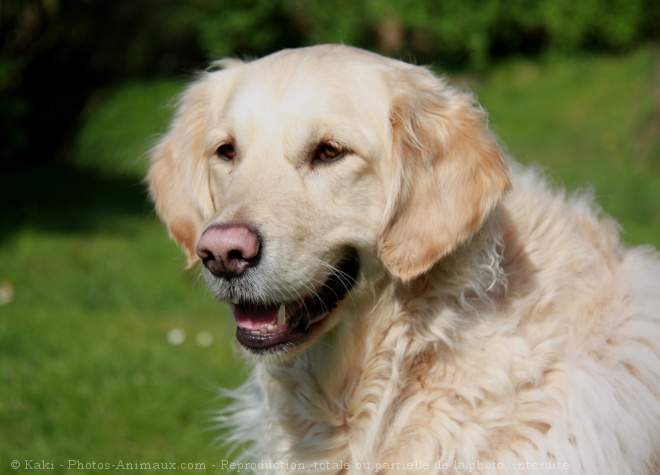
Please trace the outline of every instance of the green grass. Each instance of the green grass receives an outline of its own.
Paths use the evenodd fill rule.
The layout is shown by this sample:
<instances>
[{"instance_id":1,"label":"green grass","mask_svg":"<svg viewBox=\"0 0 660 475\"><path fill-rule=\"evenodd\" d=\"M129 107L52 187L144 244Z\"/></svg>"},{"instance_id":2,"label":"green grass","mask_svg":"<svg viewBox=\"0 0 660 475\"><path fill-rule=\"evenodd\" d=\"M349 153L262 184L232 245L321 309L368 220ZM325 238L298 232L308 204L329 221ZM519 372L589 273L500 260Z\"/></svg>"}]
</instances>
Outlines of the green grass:
<instances>
[{"instance_id":1,"label":"green grass","mask_svg":"<svg viewBox=\"0 0 660 475\"><path fill-rule=\"evenodd\" d=\"M247 373L234 354L233 326L225 308L211 300L193 271L183 271L184 260L152 212L141 183L146 167L145 155L157 134L163 131L172 112L167 106L182 83L177 81L135 82L99 94L91 104L68 162L0 176L0 281L10 282L16 291L13 301L0 307L0 473L20 473L9 468L12 460L54 461L55 473L64 473L69 459L90 462L204 462L210 474L225 454L212 447L216 432L208 432L208 411L216 409L215 386L236 386ZM538 61L517 60L498 66L479 78L467 78L490 113L490 124L517 160L543 164L555 181L576 189L592 183L604 208L622 222L627 242L660 244L660 155L658 54L649 48L624 56ZM187 337L181 345L170 345L167 336L172 329L183 329ZM211 346L199 346L195 336L208 331L215 337ZM88 469L77 473L103 473Z\"/></svg>"},{"instance_id":2,"label":"green grass","mask_svg":"<svg viewBox=\"0 0 660 475\"><path fill-rule=\"evenodd\" d=\"M573 189L593 186L598 200L606 211L618 219L623 226L625 241L634 244L650 242L660 246L660 53L649 48L621 57L587 57L570 61L553 59L542 62L516 61L503 65L490 72L479 90L479 99L490 114L491 126L517 160L526 163L537 163L546 167L555 181Z\"/></svg>"},{"instance_id":3,"label":"green grass","mask_svg":"<svg viewBox=\"0 0 660 475\"><path fill-rule=\"evenodd\" d=\"M0 224L0 281L10 282L15 290L14 300L0 309L0 473L10 473L10 461L40 460L55 461L55 473L66 473L68 460L117 462L203 462L210 470L223 454L210 448L218 434L209 430L209 411L218 409L217 387L238 385L246 373L233 354L233 327L225 308L212 301L193 272L183 270L184 260L152 212L141 181L146 167L144 156L158 131L162 131L172 110L162 107L180 87L176 82L130 85L103 94L92 104L69 163L16 172L0 180L0 199L5 203ZM168 333L174 329L184 330L187 339L179 346L168 343ZM211 346L199 346L196 337L210 333L214 337Z\"/></svg>"}]
</instances>

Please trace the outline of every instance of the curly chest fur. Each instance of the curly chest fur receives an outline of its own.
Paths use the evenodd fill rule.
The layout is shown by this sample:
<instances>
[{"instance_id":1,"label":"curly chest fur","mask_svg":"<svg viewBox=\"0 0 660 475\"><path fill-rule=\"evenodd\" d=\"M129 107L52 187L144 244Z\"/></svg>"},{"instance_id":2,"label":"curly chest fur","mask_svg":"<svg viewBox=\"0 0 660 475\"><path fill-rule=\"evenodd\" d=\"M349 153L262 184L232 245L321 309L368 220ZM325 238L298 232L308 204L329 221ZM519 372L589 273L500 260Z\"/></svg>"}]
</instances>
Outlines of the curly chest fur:
<instances>
[{"instance_id":1,"label":"curly chest fur","mask_svg":"<svg viewBox=\"0 0 660 475\"><path fill-rule=\"evenodd\" d=\"M495 448L501 444L530 444L534 435L546 432L554 414L548 410L552 402L534 399L534 393L550 382L543 376L553 364L551 356L537 354L516 335L494 336L484 342L484 329L477 324L472 338L464 338L452 349L441 343L422 342L411 337L413 333L407 325L393 325L385 333L379 345L366 355L358 368L353 368L340 384L334 383L331 391L303 358L287 368L259 368L240 396L241 404L253 403L252 421L235 421L241 431L240 440L251 442L253 451L248 456L253 460L289 461L315 473L449 473L461 465L478 460L496 461ZM280 473L292 473L290 466Z\"/></svg>"}]
</instances>

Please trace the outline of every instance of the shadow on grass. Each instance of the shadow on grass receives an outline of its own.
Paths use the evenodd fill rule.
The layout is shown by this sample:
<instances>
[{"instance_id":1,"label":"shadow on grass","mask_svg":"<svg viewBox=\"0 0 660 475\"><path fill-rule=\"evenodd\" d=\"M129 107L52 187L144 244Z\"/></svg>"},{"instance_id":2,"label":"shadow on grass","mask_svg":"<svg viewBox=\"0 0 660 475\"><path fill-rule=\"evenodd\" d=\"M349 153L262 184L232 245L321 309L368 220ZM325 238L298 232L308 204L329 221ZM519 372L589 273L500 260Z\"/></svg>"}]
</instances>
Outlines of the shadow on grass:
<instances>
[{"instance_id":1,"label":"shadow on grass","mask_svg":"<svg viewBox=\"0 0 660 475\"><path fill-rule=\"evenodd\" d=\"M59 163L50 163L36 166L3 171L0 176L0 244L21 229L27 228L56 233L125 232L121 225L127 217L150 219L153 214L152 207L149 201L145 185L135 178L103 175L95 171Z\"/></svg>"}]
</instances>

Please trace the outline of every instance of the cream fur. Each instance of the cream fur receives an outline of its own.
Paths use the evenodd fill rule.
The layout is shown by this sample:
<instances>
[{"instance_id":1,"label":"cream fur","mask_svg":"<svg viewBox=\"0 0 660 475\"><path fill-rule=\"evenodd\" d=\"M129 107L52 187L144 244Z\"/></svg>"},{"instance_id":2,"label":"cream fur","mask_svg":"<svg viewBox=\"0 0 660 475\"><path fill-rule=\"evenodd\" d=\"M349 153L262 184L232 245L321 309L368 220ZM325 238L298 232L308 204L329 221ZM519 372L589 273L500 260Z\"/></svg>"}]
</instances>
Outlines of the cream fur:
<instances>
[{"instance_id":1,"label":"cream fur","mask_svg":"<svg viewBox=\"0 0 660 475\"><path fill-rule=\"evenodd\" d=\"M229 431L225 441L238 449L241 461L259 473L295 473L299 463L306 473L339 474L383 473L394 474L660 474L660 259L653 248L625 249L619 241L618 228L586 195L570 196L550 188L540 172L507 161L483 124L483 113L468 95L433 77L428 71L347 47L324 46L283 52L251 63L225 63L226 70L204 74L184 95L175 123L154 153L149 183L160 214L194 263L194 244L206 225L240 218L263 225L270 247L252 292L262 300L305 292L323 273L339 245L350 244L359 250L361 269L358 283L309 344L288 355L255 360L253 375L244 386L227 393L233 400L216 419ZM327 133L355 152L327 168L311 170L301 152L310 137ZM214 147L229 136L236 142L241 160L229 165L212 160Z\"/></svg>"}]
</instances>

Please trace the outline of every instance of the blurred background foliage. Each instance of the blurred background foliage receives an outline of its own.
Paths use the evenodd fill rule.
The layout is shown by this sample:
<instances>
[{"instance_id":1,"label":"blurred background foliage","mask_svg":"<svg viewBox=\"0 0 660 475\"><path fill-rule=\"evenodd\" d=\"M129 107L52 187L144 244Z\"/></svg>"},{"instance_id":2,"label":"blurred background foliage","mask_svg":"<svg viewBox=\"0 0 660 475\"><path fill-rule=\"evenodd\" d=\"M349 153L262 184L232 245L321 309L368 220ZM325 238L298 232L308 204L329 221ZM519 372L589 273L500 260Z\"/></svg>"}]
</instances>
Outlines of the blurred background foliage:
<instances>
[{"instance_id":1,"label":"blurred background foliage","mask_svg":"<svg viewBox=\"0 0 660 475\"><path fill-rule=\"evenodd\" d=\"M93 91L128 77L149 77L177 74L203 67L208 60L226 56L259 56L282 48L326 42L344 42L390 55L434 63L445 68L483 69L494 61L511 55L566 54L580 51L623 52L660 35L660 2L653 0L327 0L322 3L302 0L0 0L0 154L3 163L52 161L68 144L78 125L79 114Z\"/></svg>"}]
</instances>

